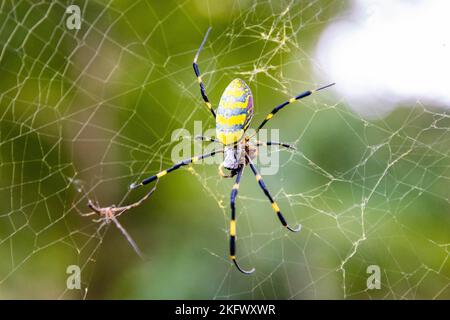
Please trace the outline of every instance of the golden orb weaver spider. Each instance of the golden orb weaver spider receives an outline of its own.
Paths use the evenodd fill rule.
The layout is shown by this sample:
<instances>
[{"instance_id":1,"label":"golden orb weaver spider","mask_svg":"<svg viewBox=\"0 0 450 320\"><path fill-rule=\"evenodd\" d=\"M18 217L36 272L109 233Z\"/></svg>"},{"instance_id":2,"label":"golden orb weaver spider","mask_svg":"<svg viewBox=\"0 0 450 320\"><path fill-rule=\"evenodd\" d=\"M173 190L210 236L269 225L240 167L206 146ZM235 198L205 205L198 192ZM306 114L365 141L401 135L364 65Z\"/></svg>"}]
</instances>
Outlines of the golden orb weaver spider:
<instances>
[{"instance_id":1,"label":"golden orb weaver spider","mask_svg":"<svg viewBox=\"0 0 450 320\"><path fill-rule=\"evenodd\" d=\"M167 174L187 165L220 153L224 153L224 161L219 167L219 172L222 177L229 178L236 176L230 197L231 217L229 230L230 242L230 258L241 273L248 274L254 273L255 269L247 270L241 268L236 259L236 211L235 202L244 168L249 165L260 187L270 202L273 209L282 225L292 232L300 232L301 224L294 228L288 225L277 204L268 190L262 178L252 160L256 157L258 147L262 145L276 145L288 148L294 148L287 144L275 141L251 143L250 137L244 135L253 117L253 96L247 84L242 79L234 79L226 88L222 96L216 113L210 102L205 89L197 62L200 53L212 28L209 28L193 60L193 68L199 84L202 97L206 106L216 121L216 139L202 136L196 137L204 141L222 143L223 149L193 157L177 163L171 167L145 179L138 183L131 184L129 189L134 189L160 179ZM294 102L333 85L334 83L312 90L308 90L280 104L271 111L257 128L255 134L279 111L286 106ZM223 173L223 168L230 170L229 174Z\"/></svg>"}]
</instances>

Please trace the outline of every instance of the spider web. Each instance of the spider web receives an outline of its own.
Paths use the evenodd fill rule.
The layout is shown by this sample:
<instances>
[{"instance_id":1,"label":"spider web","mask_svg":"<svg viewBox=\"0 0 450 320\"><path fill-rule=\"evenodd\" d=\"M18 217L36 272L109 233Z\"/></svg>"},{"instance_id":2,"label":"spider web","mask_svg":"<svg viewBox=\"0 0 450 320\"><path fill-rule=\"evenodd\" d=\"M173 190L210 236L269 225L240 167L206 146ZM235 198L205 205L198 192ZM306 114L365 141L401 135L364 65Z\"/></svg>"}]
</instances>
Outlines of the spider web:
<instances>
[{"instance_id":1,"label":"spider web","mask_svg":"<svg viewBox=\"0 0 450 320\"><path fill-rule=\"evenodd\" d=\"M449 232L450 119L448 113L420 102L397 109L385 118L369 120L351 111L340 96L322 92L282 111L267 126L280 129L280 140L296 144L297 151L280 151L280 168L277 174L263 178L291 224L301 223L304 229L298 234L287 233L280 225L250 172L245 171L238 199L238 257L243 267L254 266L257 270L253 276L243 278L228 261L229 195L233 181L220 179L215 165L195 165L164 178L151 198L139 207L123 214L119 219L148 258L140 260L118 230L111 226L98 231L98 224L80 216L77 211L87 212L86 204L89 198L103 206L128 204L142 197L146 190L128 191L129 184L172 164L171 151L176 141L170 141L173 130L184 128L192 132L194 120L201 120L204 131L215 126L202 101L190 63L209 25L214 27L198 62L212 103L216 106L224 87L235 77L243 78L252 88L255 100L255 123L259 123L273 106L300 92L323 83L327 75L311 54L322 29L333 20L345 19L345 3L338 1L232 1L210 2L190 0L178 3L149 3L145 1L79 1L83 17L81 30L68 30L65 24L69 2L4 1L0 5L0 68L2 76L0 98L0 298L212 298L219 299L266 298L288 299L347 298L441 299L450 297ZM67 266L76 264L81 270L81 290L70 290L66 288ZM369 290L366 283L369 265L379 265L381 272L381 290Z\"/></svg>"}]
</instances>

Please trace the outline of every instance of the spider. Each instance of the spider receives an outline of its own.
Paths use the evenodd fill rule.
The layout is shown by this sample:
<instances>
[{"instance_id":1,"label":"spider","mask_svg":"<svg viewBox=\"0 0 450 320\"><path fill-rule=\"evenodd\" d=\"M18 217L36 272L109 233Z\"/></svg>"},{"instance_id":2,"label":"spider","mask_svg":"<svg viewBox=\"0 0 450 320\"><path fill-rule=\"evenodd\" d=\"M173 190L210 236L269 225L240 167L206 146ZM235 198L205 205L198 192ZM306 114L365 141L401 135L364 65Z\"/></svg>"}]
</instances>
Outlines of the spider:
<instances>
[{"instance_id":1,"label":"spider","mask_svg":"<svg viewBox=\"0 0 450 320\"><path fill-rule=\"evenodd\" d=\"M250 139L279 111L286 106L294 102L333 85L334 83L312 90L306 91L280 104L271 111L257 128L253 136L245 135L253 116L253 95L248 85L242 79L235 79L226 87L220 100L216 113L207 95L197 62L200 53L212 28L209 28L193 60L193 68L200 87L200 92L206 106L216 121L216 138L200 136L195 138L205 141L221 143L222 149L190 158L177 163L171 167L145 179L138 183L130 184L130 190L158 180L167 174L187 165L215 155L221 153L225 156L223 162L219 167L219 174L226 179L236 177L230 196L231 217L229 231L229 248L230 258L240 272L247 274L253 273L256 269L245 270L238 263L236 257L236 208L235 203L242 175L245 167L250 167L260 187L270 202L273 209L282 225L292 232L300 232L301 224L294 228L288 225L277 204L270 193L253 162L257 154L258 147L262 145L270 146L277 145L286 148L294 148L288 144L274 141L252 143ZM223 169L229 170L225 174Z\"/></svg>"},{"instance_id":2,"label":"spider","mask_svg":"<svg viewBox=\"0 0 450 320\"><path fill-rule=\"evenodd\" d=\"M112 221L121 232L127 240L133 249L142 260L144 257L138 246L122 225L120 223L117 218L127 211L139 206L147 199L151 196L156 189L156 184L146 195L139 200L129 205L117 207L114 205L107 207L100 207L97 202L96 206L89 198L88 202L88 206L92 211L88 213L83 213L77 209L80 215L84 217L88 217L90 216L97 215L100 217L97 219L92 220L97 223L101 223L97 230L98 234L102 228L109 225Z\"/></svg>"}]
</instances>

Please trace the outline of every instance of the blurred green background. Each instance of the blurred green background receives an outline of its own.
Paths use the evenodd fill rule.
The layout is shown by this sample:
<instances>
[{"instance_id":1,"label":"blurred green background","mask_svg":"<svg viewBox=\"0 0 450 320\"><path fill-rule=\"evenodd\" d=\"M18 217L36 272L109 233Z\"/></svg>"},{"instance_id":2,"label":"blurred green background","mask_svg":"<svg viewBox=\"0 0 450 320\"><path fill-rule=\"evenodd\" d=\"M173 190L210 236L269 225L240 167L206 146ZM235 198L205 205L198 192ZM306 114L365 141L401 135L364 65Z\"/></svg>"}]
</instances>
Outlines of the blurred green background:
<instances>
[{"instance_id":1,"label":"blurred green background","mask_svg":"<svg viewBox=\"0 0 450 320\"><path fill-rule=\"evenodd\" d=\"M269 125L280 130L280 140L297 144L297 152L280 152L281 167L278 173L264 178L290 222L304 225L300 234L289 234L280 227L249 169L244 175L238 200L238 255L242 265L258 269L253 276L243 276L228 262L229 195L233 181L218 178L216 165L195 165L189 170L183 169L161 180L155 194L140 207L126 213L119 219L147 257L141 261L114 225L97 233L98 224L79 216L78 210L85 212L88 198L103 206L125 204L138 200L148 189L128 192L129 184L147 176L171 164L172 132L181 127L193 132L194 120L201 120L204 131L215 126L203 105L191 64L194 55L209 25L213 28L199 61L210 99L216 106L225 87L233 78L240 77L251 86L255 101L255 123L259 123L273 106L302 91L323 82L312 53L322 30L334 19L345 19L346 1L187 1L147 1L3 2L0 13L0 71L0 298L42 298L193 299L202 298L269 299L381 299L450 298L449 230L450 120L444 111L430 106L401 106L385 118L369 120L351 112L335 90L325 91L281 112ZM67 30L65 9L72 3L81 6L82 21L81 30ZM66 290L66 267L75 264L82 268L82 290ZM368 290L366 268L377 264L381 270L381 290Z\"/></svg>"}]
</instances>

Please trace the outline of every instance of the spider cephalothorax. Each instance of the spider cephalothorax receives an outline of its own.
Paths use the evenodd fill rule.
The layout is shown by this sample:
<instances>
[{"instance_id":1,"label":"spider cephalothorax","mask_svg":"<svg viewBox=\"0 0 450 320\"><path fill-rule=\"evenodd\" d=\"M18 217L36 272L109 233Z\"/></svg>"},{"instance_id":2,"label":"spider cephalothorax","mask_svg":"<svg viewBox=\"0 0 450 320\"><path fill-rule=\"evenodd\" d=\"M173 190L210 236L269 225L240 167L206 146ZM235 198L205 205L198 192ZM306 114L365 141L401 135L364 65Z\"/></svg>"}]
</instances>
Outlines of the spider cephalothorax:
<instances>
[{"instance_id":1,"label":"spider cephalothorax","mask_svg":"<svg viewBox=\"0 0 450 320\"><path fill-rule=\"evenodd\" d=\"M261 176L253 163L259 146L267 146L276 145L290 149L294 147L284 143L273 141L251 143L250 137L245 135L253 116L253 95L248 85L242 79L234 79L226 88L220 100L217 112L213 109L206 92L197 62L199 54L205 43L210 30L209 28L198 50L193 62L193 66L200 88L201 94L206 106L216 120L216 138L205 137L201 136L196 138L205 141L219 143L222 148L212 152L181 161L171 167L143 180L139 183L134 183L129 187L133 189L152 182L181 167L220 153L224 153L224 159L218 170L222 177L230 178L236 176L230 198L231 216L229 233L230 237L230 258L239 270L246 274L252 273L255 269L247 271L241 268L236 259L236 212L235 201L238 193L240 181L245 167L250 167L260 187L271 203L271 205L282 225L292 232L300 231L301 225L293 228L288 225L277 204L268 190ZM308 96L315 92L333 85L335 83L312 90L308 90L284 102L273 109L256 129L256 133L280 110L289 104ZM224 168L230 171L229 175L223 172Z\"/></svg>"},{"instance_id":2,"label":"spider cephalothorax","mask_svg":"<svg viewBox=\"0 0 450 320\"><path fill-rule=\"evenodd\" d=\"M246 158L247 156L252 160L256 158L257 154L257 146L251 143L249 137L245 137L245 138L232 145L224 146L223 152L224 154L224 159L222 163L219 167L219 172L222 177L226 178L230 178L235 176L238 172L240 167L243 166L248 165L248 161ZM226 169L230 171L230 174L224 173L223 169Z\"/></svg>"}]
</instances>

